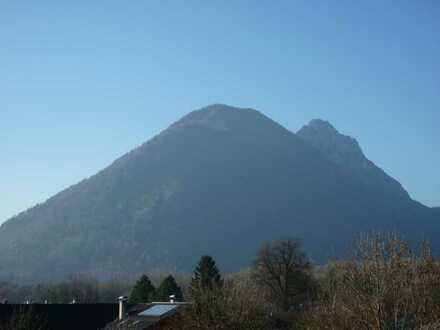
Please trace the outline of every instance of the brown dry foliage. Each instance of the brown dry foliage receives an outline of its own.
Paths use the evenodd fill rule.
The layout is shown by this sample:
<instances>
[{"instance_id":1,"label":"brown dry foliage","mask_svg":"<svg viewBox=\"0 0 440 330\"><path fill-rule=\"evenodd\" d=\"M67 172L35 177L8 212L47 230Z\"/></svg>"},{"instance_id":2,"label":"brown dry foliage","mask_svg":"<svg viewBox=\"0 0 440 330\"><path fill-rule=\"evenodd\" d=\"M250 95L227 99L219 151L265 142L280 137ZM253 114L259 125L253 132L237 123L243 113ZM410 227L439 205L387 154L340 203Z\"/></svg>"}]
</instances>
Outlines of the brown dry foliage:
<instances>
[{"instance_id":1,"label":"brown dry foliage","mask_svg":"<svg viewBox=\"0 0 440 330\"><path fill-rule=\"evenodd\" d=\"M204 330L208 329L225 330L264 330L268 329L268 313L264 310L262 298L249 276L241 276L225 280L222 285L209 289L199 290L193 298L193 304L187 307L180 317L169 329L187 330Z\"/></svg>"},{"instance_id":2,"label":"brown dry foliage","mask_svg":"<svg viewBox=\"0 0 440 330\"><path fill-rule=\"evenodd\" d=\"M303 315L300 328L310 329L440 329L440 263L433 257L429 246L426 242L422 243L418 253L413 253L407 243L396 234L373 234L361 238L357 243L352 261L336 262L330 265L321 281L321 291L318 299L313 308Z\"/></svg>"}]
</instances>

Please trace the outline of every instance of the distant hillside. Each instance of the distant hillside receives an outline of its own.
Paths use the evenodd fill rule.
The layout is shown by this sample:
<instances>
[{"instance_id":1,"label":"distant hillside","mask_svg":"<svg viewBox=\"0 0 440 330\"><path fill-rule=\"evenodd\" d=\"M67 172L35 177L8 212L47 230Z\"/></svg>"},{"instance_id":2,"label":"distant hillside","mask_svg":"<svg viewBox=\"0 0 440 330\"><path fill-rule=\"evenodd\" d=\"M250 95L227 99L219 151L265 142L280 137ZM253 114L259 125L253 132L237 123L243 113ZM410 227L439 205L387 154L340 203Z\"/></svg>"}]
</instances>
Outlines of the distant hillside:
<instances>
[{"instance_id":1,"label":"distant hillside","mask_svg":"<svg viewBox=\"0 0 440 330\"><path fill-rule=\"evenodd\" d=\"M117 160L98 174L59 193L47 201L9 220L0 227L0 278L24 282L58 279L73 273L89 273L104 278L134 274L145 271L166 270L190 270L202 253L214 255L223 270L235 270L250 264L261 241L288 236L302 237L308 253L318 262L346 251L354 235L363 230L398 229L413 238L440 233L433 210L413 201L398 183L365 158L353 139L338 134L329 124L316 121L294 134L255 110L234 108L223 105L212 105L187 115L146 143Z\"/></svg>"}]
</instances>

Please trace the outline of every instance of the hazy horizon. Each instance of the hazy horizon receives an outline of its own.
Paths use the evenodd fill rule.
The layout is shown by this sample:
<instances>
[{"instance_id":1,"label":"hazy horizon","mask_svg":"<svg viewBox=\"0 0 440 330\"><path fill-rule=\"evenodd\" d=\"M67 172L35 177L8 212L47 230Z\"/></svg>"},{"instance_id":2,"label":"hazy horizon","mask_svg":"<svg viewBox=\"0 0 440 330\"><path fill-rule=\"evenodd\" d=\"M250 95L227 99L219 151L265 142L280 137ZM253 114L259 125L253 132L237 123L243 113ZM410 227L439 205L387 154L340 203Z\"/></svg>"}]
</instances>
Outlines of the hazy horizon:
<instances>
[{"instance_id":1,"label":"hazy horizon","mask_svg":"<svg viewBox=\"0 0 440 330\"><path fill-rule=\"evenodd\" d=\"M403 2L396 6L378 1L353 4L349 2L312 4L303 2L258 4L242 1L225 6L195 1L182 3L138 2L122 5L112 1L103 6L83 1L62 4L51 1L27 3L17 1L2 5L0 20L2 78L0 82L0 148L4 155L0 166L3 176L0 186L0 223L108 166L114 160L147 140L190 111L214 103L225 103L233 106L256 108L294 133L313 118L326 119L342 133L357 139L367 157L401 183L414 199L428 206L440 206L440 155L438 151L440 112L440 65L439 4L432 2Z\"/></svg>"}]
</instances>

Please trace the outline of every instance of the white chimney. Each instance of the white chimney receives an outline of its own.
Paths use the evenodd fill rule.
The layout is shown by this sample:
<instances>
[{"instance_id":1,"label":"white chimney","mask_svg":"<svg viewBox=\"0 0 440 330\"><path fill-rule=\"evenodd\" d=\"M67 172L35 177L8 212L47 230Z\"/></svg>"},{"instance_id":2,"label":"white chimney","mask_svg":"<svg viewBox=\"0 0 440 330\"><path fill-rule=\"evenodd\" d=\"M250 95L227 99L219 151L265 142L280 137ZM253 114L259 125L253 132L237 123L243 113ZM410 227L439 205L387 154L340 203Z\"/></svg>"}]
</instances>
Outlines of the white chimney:
<instances>
[{"instance_id":1,"label":"white chimney","mask_svg":"<svg viewBox=\"0 0 440 330\"><path fill-rule=\"evenodd\" d=\"M119 310L118 319L121 320L124 318L125 314L125 306L127 299L127 297L125 296L121 296L118 298L119 304Z\"/></svg>"}]
</instances>

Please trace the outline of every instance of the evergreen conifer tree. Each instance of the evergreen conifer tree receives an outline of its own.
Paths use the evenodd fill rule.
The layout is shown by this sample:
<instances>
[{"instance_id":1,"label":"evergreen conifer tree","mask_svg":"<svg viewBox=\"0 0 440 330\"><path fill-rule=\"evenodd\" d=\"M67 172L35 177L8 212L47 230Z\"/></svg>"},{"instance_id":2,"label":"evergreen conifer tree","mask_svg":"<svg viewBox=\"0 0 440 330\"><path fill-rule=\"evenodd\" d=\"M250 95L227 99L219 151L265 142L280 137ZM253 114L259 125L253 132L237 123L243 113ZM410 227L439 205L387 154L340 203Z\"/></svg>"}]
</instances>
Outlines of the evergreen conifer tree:
<instances>
[{"instance_id":1,"label":"evergreen conifer tree","mask_svg":"<svg viewBox=\"0 0 440 330\"><path fill-rule=\"evenodd\" d=\"M163 280L157 289L155 298L159 301L169 301L171 295L175 295L175 300L179 301L183 301L183 296L181 288L178 286L173 276L169 275Z\"/></svg>"},{"instance_id":2,"label":"evergreen conifer tree","mask_svg":"<svg viewBox=\"0 0 440 330\"><path fill-rule=\"evenodd\" d=\"M200 289L211 289L220 286L222 282L221 276L219 271L214 260L211 256L202 256L197 266L194 271L194 275L192 279L191 286L192 291Z\"/></svg>"},{"instance_id":3,"label":"evergreen conifer tree","mask_svg":"<svg viewBox=\"0 0 440 330\"><path fill-rule=\"evenodd\" d=\"M149 279L147 275L142 275L133 288L131 294L130 293L129 303L133 304L138 303L144 303L151 302L155 294L155 289L153 285Z\"/></svg>"}]
</instances>

